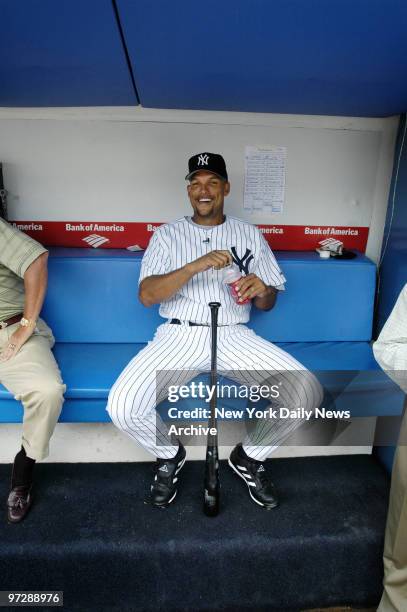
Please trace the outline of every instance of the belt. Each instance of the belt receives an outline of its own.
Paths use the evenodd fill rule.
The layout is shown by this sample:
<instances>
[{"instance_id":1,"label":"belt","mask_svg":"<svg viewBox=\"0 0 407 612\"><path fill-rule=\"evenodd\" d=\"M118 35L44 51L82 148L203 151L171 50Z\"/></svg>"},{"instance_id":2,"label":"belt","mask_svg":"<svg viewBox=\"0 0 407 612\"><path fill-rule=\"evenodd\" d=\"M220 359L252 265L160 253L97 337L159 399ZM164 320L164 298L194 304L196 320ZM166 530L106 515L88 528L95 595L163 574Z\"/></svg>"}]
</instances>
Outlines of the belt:
<instances>
[{"instance_id":1,"label":"belt","mask_svg":"<svg viewBox=\"0 0 407 612\"><path fill-rule=\"evenodd\" d=\"M189 326L205 326L209 327L209 324L203 324L190 321L187 322ZM170 324L175 324L180 325L183 323L178 319L174 318L169 321Z\"/></svg>"},{"instance_id":2,"label":"belt","mask_svg":"<svg viewBox=\"0 0 407 612\"><path fill-rule=\"evenodd\" d=\"M19 313L19 314L13 316L8 319L1 321L0 322L0 329L4 329L4 328L20 321L23 316L23 313Z\"/></svg>"}]
</instances>

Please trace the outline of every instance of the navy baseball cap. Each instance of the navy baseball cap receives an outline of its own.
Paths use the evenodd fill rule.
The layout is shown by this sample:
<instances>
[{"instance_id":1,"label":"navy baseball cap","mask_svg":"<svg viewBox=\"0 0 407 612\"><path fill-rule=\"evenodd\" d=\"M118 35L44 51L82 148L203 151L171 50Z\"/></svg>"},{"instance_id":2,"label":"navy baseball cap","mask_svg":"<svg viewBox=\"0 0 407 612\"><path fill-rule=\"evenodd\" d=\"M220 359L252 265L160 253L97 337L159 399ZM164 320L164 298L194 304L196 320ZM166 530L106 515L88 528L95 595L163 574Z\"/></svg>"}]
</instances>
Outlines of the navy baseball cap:
<instances>
[{"instance_id":1,"label":"navy baseball cap","mask_svg":"<svg viewBox=\"0 0 407 612\"><path fill-rule=\"evenodd\" d=\"M204 170L215 174L226 181L228 181L228 176L224 159L220 154L205 152L203 153L197 154L191 157L188 162L188 169L189 171L185 179L189 180L197 171Z\"/></svg>"}]
</instances>

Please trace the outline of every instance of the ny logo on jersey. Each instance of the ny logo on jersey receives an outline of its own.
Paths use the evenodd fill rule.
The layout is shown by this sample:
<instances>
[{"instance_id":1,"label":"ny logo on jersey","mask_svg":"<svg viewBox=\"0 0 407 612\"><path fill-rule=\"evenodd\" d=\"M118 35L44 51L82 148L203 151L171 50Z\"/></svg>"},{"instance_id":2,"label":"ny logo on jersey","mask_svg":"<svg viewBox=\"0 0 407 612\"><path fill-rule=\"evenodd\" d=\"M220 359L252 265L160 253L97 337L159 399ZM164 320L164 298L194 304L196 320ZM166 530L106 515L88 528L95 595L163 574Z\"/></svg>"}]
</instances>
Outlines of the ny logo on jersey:
<instances>
[{"instance_id":1,"label":"ny logo on jersey","mask_svg":"<svg viewBox=\"0 0 407 612\"><path fill-rule=\"evenodd\" d=\"M247 275L249 272L249 266L250 262L255 258L251 254L251 250L247 247L245 254L240 258L237 254L236 247L231 247L232 256L233 260L239 268L240 272L244 272Z\"/></svg>"},{"instance_id":2,"label":"ny logo on jersey","mask_svg":"<svg viewBox=\"0 0 407 612\"><path fill-rule=\"evenodd\" d=\"M206 154L201 154L200 156L199 154L197 165L200 166L208 165L209 160L209 156Z\"/></svg>"}]
</instances>

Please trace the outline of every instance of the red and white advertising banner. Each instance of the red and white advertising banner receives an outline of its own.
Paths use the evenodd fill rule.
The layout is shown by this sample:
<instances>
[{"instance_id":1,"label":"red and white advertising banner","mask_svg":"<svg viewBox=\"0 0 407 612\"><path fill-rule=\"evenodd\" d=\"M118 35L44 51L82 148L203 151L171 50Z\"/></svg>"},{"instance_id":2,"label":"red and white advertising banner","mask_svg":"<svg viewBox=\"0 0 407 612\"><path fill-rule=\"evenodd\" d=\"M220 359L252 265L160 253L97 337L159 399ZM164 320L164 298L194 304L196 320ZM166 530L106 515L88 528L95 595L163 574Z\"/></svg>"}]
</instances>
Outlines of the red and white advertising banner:
<instances>
[{"instance_id":1,"label":"red and white advertising banner","mask_svg":"<svg viewBox=\"0 0 407 612\"><path fill-rule=\"evenodd\" d=\"M122 248L134 251L145 249L152 234L162 223L148 222L124 222L30 221L11 221L11 223L41 243L46 246L97 248ZM270 225L259 224L258 226L273 250L288 250L301 251L314 250L320 241L330 237L341 241L345 248L357 250L364 253L366 249L369 227L337 226Z\"/></svg>"}]
</instances>

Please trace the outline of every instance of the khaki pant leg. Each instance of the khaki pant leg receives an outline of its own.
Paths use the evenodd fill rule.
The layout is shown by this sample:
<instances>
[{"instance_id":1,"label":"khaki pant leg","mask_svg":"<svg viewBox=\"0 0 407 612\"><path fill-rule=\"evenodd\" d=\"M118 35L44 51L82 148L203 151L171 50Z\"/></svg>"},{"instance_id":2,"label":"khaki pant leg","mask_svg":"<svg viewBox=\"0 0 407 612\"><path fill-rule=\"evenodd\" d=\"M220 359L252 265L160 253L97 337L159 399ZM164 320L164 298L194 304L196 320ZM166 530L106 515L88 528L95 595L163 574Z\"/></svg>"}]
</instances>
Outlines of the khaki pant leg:
<instances>
[{"instance_id":1,"label":"khaki pant leg","mask_svg":"<svg viewBox=\"0 0 407 612\"><path fill-rule=\"evenodd\" d=\"M49 442L60 414L63 401L63 394L66 388L62 381L60 372L54 357L50 349L54 343L52 332L46 324L40 320L37 325L37 329L16 355L9 360L0 364L0 381L14 396L18 400L22 402L24 409L22 444L28 456L39 461L49 455ZM0 332L0 350L6 345L11 335L18 326L13 325Z\"/></svg>"},{"instance_id":2,"label":"khaki pant leg","mask_svg":"<svg viewBox=\"0 0 407 612\"><path fill-rule=\"evenodd\" d=\"M380 612L405 612L407 608L407 444L407 411L405 411L401 428L400 442L396 452L392 475L389 507L386 527L384 551L384 592L378 610Z\"/></svg>"}]
</instances>

